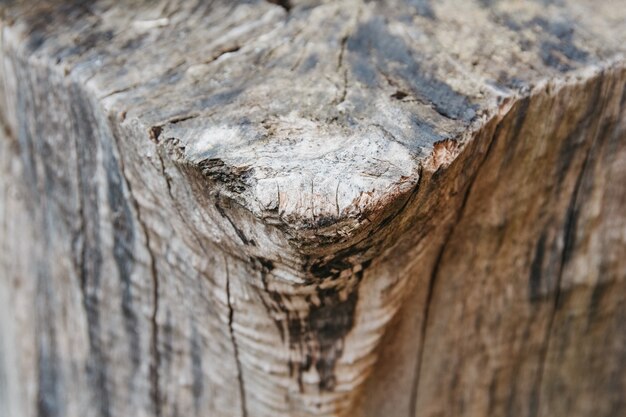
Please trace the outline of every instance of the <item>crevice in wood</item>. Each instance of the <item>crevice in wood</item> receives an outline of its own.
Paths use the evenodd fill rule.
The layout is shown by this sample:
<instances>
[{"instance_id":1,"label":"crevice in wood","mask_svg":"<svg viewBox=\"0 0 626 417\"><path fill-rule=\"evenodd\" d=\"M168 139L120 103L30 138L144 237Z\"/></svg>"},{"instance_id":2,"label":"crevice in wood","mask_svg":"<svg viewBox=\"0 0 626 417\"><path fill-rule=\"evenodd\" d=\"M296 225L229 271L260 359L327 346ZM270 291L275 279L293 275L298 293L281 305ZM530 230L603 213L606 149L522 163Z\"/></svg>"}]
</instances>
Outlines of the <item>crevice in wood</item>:
<instances>
[{"instance_id":1,"label":"crevice in wood","mask_svg":"<svg viewBox=\"0 0 626 417\"><path fill-rule=\"evenodd\" d=\"M219 199L219 194L215 203L215 207L221 216L227 220L232 227L236 234L245 246L253 245L254 247L254 243L246 237L243 231L239 228L236 225L232 220L226 213L226 211L220 206L218 201Z\"/></svg>"},{"instance_id":2,"label":"crevice in wood","mask_svg":"<svg viewBox=\"0 0 626 417\"><path fill-rule=\"evenodd\" d=\"M114 95L119 94L126 92L127 92L142 85L142 83L136 83L126 87L114 90L107 93L98 97L99 99L103 99L108 98Z\"/></svg>"},{"instance_id":3,"label":"crevice in wood","mask_svg":"<svg viewBox=\"0 0 626 417\"><path fill-rule=\"evenodd\" d=\"M158 149L156 151L159 160L161 173L166 183L166 187L168 192L168 194L174 203L176 203L176 200L173 194L170 176L167 173L165 168L165 164L163 158L160 153ZM184 220L184 216L181 215L181 219L182 217ZM194 228L190 228L191 231ZM176 204L176 205L178 209L178 205Z\"/></svg>"},{"instance_id":4,"label":"crevice in wood","mask_svg":"<svg viewBox=\"0 0 626 417\"><path fill-rule=\"evenodd\" d=\"M175 197L172 188L172 180L171 176L167 172L165 166L165 162L160 150L157 147L156 153L158 157L160 165L160 170L161 174L165 180L166 184L167 191L170 198L173 206L177 212L182 222L183 222L194 238L196 242L201 249L203 253L208 254L206 247L199 235L195 227L192 226L187 218L183 213L181 209L179 201Z\"/></svg>"},{"instance_id":5,"label":"crevice in wood","mask_svg":"<svg viewBox=\"0 0 626 417\"><path fill-rule=\"evenodd\" d=\"M411 392L412 394L409 409L409 415L406 417L413 417L416 415L416 411L420 379L421 367L423 359L427 326L434 288L435 282L443 254L452 232L453 226L445 238L445 239L437 255L432 273L429 281L420 333L420 342L418 358L416 362Z\"/></svg>"},{"instance_id":6,"label":"crevice in wood","mask_svg":"<svg viewBox=\"0 0 626 417\"><path fill-rule=\"evenodd\" d=\"M391 97L397 99L397 100L401 100L408 96L408 93L405 92L401 90L397 90L396 92L391 95Z\"/></svg>"},{"instance_id":7,"label":"crevice in wood","mask_svg":"<svg viewBox=\"0 0 626 417\"><path fill-rule=\"evenodd\" d=\"M152 364L150 373L151 385L151 394L155 409L155 417L161 417L161 400L159 374L160 362L160 352L158 348L158 338L159 332L157 319L159 303L159 283L155 258L150 248L150 243L147 230L144 224L140 220L146 236L146 246L151 258L151 271L153 279L153 310L151 318L152 328L151 346ZM140 217L138 212L138 218Z\"/></svg>"},{"instance_id":8,"label":"crevice in wood","mask_svg":"<svg viewBox=\"0 0 626 417\"><path fill-rule=\"evenodd\" d=\"M342 79L343 85L339 97L333 100L333 104L337 105L341 104L346 100L348 89L349 80L348 77L348 68L345 68L344 63L345 53L347 45L353 30L353 27L349 32L342 37L340 43L340 49L338 57L337 67L337 71L342 73ZM356 23L360 18L362 11L360 6L356 13Z\"/></svg>"},{"instance_id":9,"label":"crevice in wood","mask_svg":"<svg viewBox=\"0 0 626 417\"><path fill-rule=\"evenodd\" d=\"M292 7L291 1L289 0L266 0L270 3L275 4L283 8L288 14Z\"/></svg>"},{"instance_id":10,"label":"crevice in wood","mask_svg":"<svg viewBox=\"0 0 626 417\"><path fill-rule=\"evenodd\" d=\"M149 136L151 140L155 143L158 143L160 136L162 132L162 125L156 125L158 126L154 126L149 129Z\"/></svg>"},{"instance_id":11,"label":"crevice in wood","mask_svg":"<svg viewBox=\"0 0 626 417\"><path fill-rule=\"evenodd\" d=\"M414 91L407 92L408 89L403 86L402 83L396 81L382 68L378 68L378 72L383 76L389 85L395 89L394 93L390 94L390 97L404 102L418 103L428 107L444 118L452 121L458 120L447 112L442 110L441 107L436 105L430 101L421 97Z\"/></svg>"},{"instance_id":12,"label":"crevice in wood","mask_svg":"<svg viewBox=\"0 0 626 417\"><path fill-rule=\"evenodd\" d=\"M174 125L180 123L184 121L190 120L198 117L199 115L198 113L194 113L188 115L175 117L167 121L165 125Z\"/></svg>"},{"instance_id":13,"label":"crevice in wood","mask_svg":"<svg viewBox=\"0 0 626 417\"><path fill-rule=\"evenodd\" d=\"M149 138L155 143L159 143L161 133L163 132L163 128L168 125L173 125L189 120L196 118L200 116L198 113L192 113L192 114L181 116L179 116L169 119L163 123L152 126L149 130ZM175 139L173 138L166 138L166 140L171 139ZM125 119L125 112L124 117Z\"/></svg>"},{"instance_id":14,"label":"crevice in wood","mask_svg":"<svg viewBox=\"0 0 626 417\"><path fill-rule=\"evenodd\" d=\"M344 69L343 72L343 85L340 96L339 97L336 104L338 105L343 103L345 100L347 96L348 84L348 73L346 69Z\"/></svg>"},{"instance_id":15,"label":"crevice in wood","mask_svg":"<svg viewBox=\"0 0 626 417\"><path fill-rule=\"evenodd\" d=\"M209 64L217 60L224 55L229 53L233 53L238 51L242 48L241 47L240 45L232 45L234 46L227 47L218 51L206 61L204 61L204 64Z\"/></svg>"},{"instance_id":16,"label":"crevice in wood","mask_svg":"<svg viewBox=\"0 0 626 417\"><path fill-rule=\"evenodd\" d=\"M343 69L343 86L339 97L336 104L340 104L344 102L346 98L347 94L348 84L348 70L345 68L343 68L343 63L346 46L350 35L346 35L341 39L340 48L340 53L339 51L337 70L340 71Z\"/></svg>"},{"instance_id":17,"label":"crevice in wood","mask_svg":"<svg viewBox=\"0 0 626 417\"><path fill-rule=\"evenodd\" d=\"M241 410L241 417L248 417L246 402L245 386L239 354L239 349L233 326L234 314L234 310L231 301L230 280L230 276L227 257L225 255L224 257L226 276L226 292L227 304L229 312L228 317L228 324L230 336L233 348L234 357L237 369L237 375L239 387Z\"/></svg>"}]
</instances>

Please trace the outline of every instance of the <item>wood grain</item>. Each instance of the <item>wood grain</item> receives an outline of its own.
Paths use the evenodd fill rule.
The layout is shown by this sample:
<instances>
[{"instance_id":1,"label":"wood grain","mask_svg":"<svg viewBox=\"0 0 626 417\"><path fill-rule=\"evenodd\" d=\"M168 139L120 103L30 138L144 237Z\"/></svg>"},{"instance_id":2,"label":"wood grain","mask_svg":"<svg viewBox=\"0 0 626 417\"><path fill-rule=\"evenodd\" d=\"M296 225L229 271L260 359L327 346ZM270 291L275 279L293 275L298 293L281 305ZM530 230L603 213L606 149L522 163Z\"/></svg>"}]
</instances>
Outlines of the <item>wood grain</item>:
<instances>
[{"instance_id":1,"label":"wood grain","mask_svg":"<svg viewBox=\"0 0 626 417\"><path fill-rule=\"evenodd\" d=\"M458 0L318 1L43 1L10 1L0 5L0 225L0 417L225 416L617 416L626 413L625 393L626 171L626 3L622 1L462 1Z\"/></svg>"}]
</instances>

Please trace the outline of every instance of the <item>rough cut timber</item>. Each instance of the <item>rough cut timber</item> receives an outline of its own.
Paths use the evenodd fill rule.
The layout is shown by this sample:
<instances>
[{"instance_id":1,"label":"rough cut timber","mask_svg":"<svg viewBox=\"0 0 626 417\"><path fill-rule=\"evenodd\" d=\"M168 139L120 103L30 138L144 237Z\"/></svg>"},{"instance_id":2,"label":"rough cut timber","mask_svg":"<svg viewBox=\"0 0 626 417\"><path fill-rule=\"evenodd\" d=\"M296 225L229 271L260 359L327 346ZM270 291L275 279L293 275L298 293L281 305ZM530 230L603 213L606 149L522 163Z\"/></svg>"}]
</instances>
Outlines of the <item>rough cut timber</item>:
<instances>
[{"instance_id":1,"label":"rough cut timber","mask_svg":"<svg viewBox=\"0 0 626 417\"><path fill-rule=\"evenodd\" d=\"M626 1L538 0L239 1L5 1L1 6L0 45L0 417L208 416L213 417L346 416L366 417L487 416L626 416Z\"/></svg>"}]
</instances>

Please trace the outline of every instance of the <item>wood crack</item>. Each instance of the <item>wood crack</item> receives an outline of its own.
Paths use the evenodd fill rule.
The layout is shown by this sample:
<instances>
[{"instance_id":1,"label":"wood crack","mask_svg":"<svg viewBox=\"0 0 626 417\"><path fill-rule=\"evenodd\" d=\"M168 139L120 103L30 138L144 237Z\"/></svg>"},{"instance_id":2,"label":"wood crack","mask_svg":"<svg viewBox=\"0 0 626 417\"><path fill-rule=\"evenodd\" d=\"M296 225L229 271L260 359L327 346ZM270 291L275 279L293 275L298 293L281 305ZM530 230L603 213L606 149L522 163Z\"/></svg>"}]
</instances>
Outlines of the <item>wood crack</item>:
<instances>
[{"instance_id":1,"label":"wood crack","mask_svg":"<svg viewBox=\"0 0 626 417\"><path fill-rule=\"evenodd\" d=\"M248 246L253 244L245 235L243 231L239 228L237 226L233 220L227 215L225 210L219 205L219 194L216 198L215 207L221 216L226 219L244 245Z\"/></svg>"},{"instance_id":2,"label":"wood crack","mask_svg":"<svg viewBox=\"0 0 626 417\"><path fill-rule=\"evenodd\" d=\"M218 51L212 56L207 60L202 63L207 64L209 64L216 61L224 55L231 53L237 52L241 49L241 45L236 44L229 47L224 48Z\"/></svg>"},{"instance_id":3,"label":"wood crack","mask_svg":"<svg viewBox=\"0 0 626 417\"><path fill-rule=\"evenodd\" d=\"M351 35L354 28L352 28L341 38L340 45L340 49L338 57L337 66L337 72L342 72L342 83L343 83L339 97L334 99L333 102L334 105L339 105L343 103L346 99L348 90L349 83L348 74L348 68L345 68L344 64L344 60L346 48ZM360 18L362 11L360 6L357 11L356 15L355 26Z\"/></svg>"},{"instance_id":4,"label":"wood crack","mask_svg":"<svg viewBox=\"0 0 626 417\"><path fill-rule=\"evenodd\" d=\"M170 175L166 172L164 160L158 148L156 152L160 163L160 168L161 174L165 180L166 184L167 191L172 203L180 218L187 228L191 233L194 237L197 243L204 253L207 254L206 248L196 230L196 228L191 225L183 214L179 202L175 197L172 190L172 179Z\"/></svg>"},{"instance_id":5,"label":"wood crack","mask_svg":"<svg viewBox=\"0 0 626 417\"><path fill-rule=\"evenodd\" d=\"M144 83L136 83L125 87L113 90L98 97L98 98L102 100L103 99L108 98L114 95L119 94L130 91L130 90L135 89L142 85Z\"/></svg>"},{"instance_id":6,"label":"wood crack","mask_svg":"<svg viewBox=\"0 0 626 417\"><path fill-rule=\"evenodd\" d=\"M347 95L348 83L348 69L343 67L343 63L346 46L350 35L345 35L341 40L340 52L338 57L338 61L337 70L343 72L343 87L340 95L338 99L336 99L336 105L342 104L345 100Z\"/></svg>"},{"instance_id":7,"label":"wood crack","mask_svg":"<svg viewBox=\"0 0 626 417\"><path fill-rule=\"evenodd\" d=\"M292 7L291 1L289 0L266 0L270 3L275 4L281 7L288 13L289 13Z\"/></svg>"},{"instance_id":8,"label":"wood crack","mask_svg":"<svg viewBox=\"0 0 626 417\"><path fill-rule=\"evenodd\" d=\"M239 354L239 349L233 326L234 316L234 310L231 301L230 280L230 276L227 257L225 255L224 257L226 276L226 290L227 304L229 312L228 317L228 326L234 354L235 363L236 363L240 397L241 409L241 417L248 417L247 411L245 391L245 386Z\"/></svg>"},{"instance_id":9,"label":"wood crack","mask_svg":"<svg viewBox=\"0 0 626 417\"><path fill-rule=\"evenodd\" d=\"M147 239L146 244L151 259L151 271L153 279L153 310L151 318L152 327L151 348L151 354L153 358L153 364L150 371L151 387L151 393L155 408L155 413L156 417L161 416L161 400L159 374L160 362L160 352L158 348L158 337L159 331L157 319L159 304L159 283L156 264L155 257L150 248L150 243L147 230L141 220L139 220ZM138 213L138 219L140 217Z\"/></svg>"}]
</instances>

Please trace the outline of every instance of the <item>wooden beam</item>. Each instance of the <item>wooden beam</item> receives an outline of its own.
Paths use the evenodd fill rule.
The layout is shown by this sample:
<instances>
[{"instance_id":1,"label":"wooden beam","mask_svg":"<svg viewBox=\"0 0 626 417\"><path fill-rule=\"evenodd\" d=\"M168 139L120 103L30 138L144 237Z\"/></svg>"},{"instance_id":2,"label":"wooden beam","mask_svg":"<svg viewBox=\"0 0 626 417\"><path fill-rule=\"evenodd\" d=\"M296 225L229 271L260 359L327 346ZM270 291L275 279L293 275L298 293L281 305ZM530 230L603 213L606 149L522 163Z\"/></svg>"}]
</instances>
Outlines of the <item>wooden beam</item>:
<instances>
[{"instance_id":1,"label":"wooden beam","mask_svg":"<svg viewBox=\"0 0 626 417\"><path fill-rule=\"evenodd\" d=\"M405 0L366 1L111 1L13 1L0 6L0 416L156 416L267 417L282 416L614 416L626 413L626 105L626 2Z\"/></svg>"}]
</instances>

